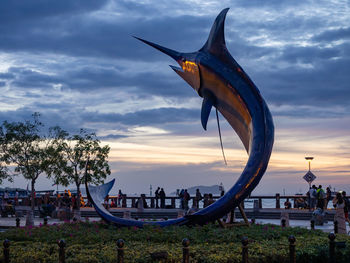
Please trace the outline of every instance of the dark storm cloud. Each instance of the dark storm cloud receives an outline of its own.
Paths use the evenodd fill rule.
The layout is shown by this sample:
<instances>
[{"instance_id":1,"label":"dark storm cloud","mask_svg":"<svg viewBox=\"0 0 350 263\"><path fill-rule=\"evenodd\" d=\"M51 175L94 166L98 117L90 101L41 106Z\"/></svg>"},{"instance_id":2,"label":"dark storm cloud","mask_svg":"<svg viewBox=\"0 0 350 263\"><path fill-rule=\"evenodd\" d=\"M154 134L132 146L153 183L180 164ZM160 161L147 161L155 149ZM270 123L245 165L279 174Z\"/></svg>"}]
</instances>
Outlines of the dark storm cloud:
<instances>
[{"instance_id":1,"label":"dark storm cloud","mask_svg":"<svg viewBox=\"0 0 350 263\"><path fill-rule=\"evenodd\" d=\"M182 15L171 17L160 14L156 16L124 16L120 19L101 20L85 14L81 11L82 15L65 12L58 12L51 16L48 14L44 17L26 14L34 18L27 22L26 27L22 26L26 16L20 17L11 25L0 25L0 35L3 40L0 44L0 50L15 52L21 51L47 53L65 54L70 56L103 57L114 59L126 59L152 61L159 60L169 60L166 56L131 37L134 35L160 44L179 51L188 52L196 51L202 47L208 37L210 28L215 16L196 16ZM243 54L254 54L254 49L265 53L268 49L248 45L234 32L230 32L229 37L234 49ZM128 13L124 8L130 8L130 5L137 5L139 10L132 9L128 12L144 12L149 6L133 3L123 4L121 9ZM241 28L241 22L236 24L231 24L229 26ZM34 10L28 10L29 13Z\"/></svg>"},{"instance_id":2,"label":"dark storm cloud","mask_svg":"<svg viewBox=\"0 0 350 263\"><path fill-rule=\"evenodd\" d=\"M119 19L104 20L87 15L59 12L51 16L47 15L43 17L33 14L31 15L37 19L23 21L30 15L25 15L14 22L6 20L0 27L0 36L2 40L0 43L0 50L12 52L24 51L31 52L41 52L39 53L51 52L75 56L99 57L136 59L145 58L149 60L160 59L164 59L166 57L156 52L151 52L149 47L142 44L131 36L135 35L170 46L185 50L191 50L193 46L199 49L204 43L207 34L203 35L201 29L209 27L210 22L204 17L185 16L175 17L168 17L160 16L148 18L149 17L134 17L125 16ZM27 25L23 26L24 21ZM28 10L29 13L34 10Z\"/></svg>"},{"instance_id":3,"label":"dark storm cloud","mask_svg":"<svg viewBox=\"0 0 350 263\"><path fill-rule=\"evenodd\" d=\"M61 126L64 129L70 132L77 132L79 128L84 128L82 120L75 112L75 110L71 110L66 107L64 111L55 110L55 105L53 105L53 109L48 107L43 108L39 107L31 108L33 107L26 107L20 108L16 110L10 111L0 111L0 124L4 121L13 122L23 122L27 120L32 120L32 114L35 112L39 112L41 116L40 117L41 122L43 123L45 127ZM59 107L63 109L63 105Z\"/></svg>"},{"instance_id":4,"label":"dark storm cloud","mask_svg":"<svg viewBox=\"0 0 350 263\"><path fill-rule=\"evenodd\" d=\"M257 0L251 0L247 1L243 0L236 0L234 3L235 6L246 7L256 8L259 7L265 7L274 8L281 7L285 8L288 6L294 6L300 5L300 2L292 2L288 0L267 0L263 1ZM302 2L306 2L308 1L304 1Z\"/></svg>"},{"instance_id":5,"label":"dark storm cloud","mask_svg":"<svg viewBox=\"0 0 350 263\"><path fill-rule=\"evenodd\" d=\"M323 62L319 60L326 60L334 58L339 57L341 53L341 50L335 48L331 48L309 47L298 47L288 46L283 49L283 54L280 58L285 61L287 61L291 63L301 62L302 63L309 63L314 64L319 61L322 63Z\"/></svg>"},{"instance_id":6,"label":"dark storm cloud","mask_svg":"<svg viewBox=\"0 0 350 263\"><path fill-rule=\"evenodd\" d=\"M145 95L182 96L191 94L192 89L187 87L186 83L175 75L169 67L170 77L160 72L142 72L137 74L133 73L128 73L114 69L110 69L93 67L86 67L77 71L67 72L64 83L71 88L81 90L105 88L110 88L118 90L118 87L123 87L123 90L128 91L135 91L133 95Z\"/></svg>"},{"instance_id":7,"label":"dark storm cloud","mask_svg":"<svg viewBox=\"0 0 350 263\"><path fill-rule=\"evenodd\" d=\"M92 126L107 126L117 130L124 130L125 134L128 127L146 126L162 126L171 123L191 123L195 120L198 120L198 110L194 110L181 108L162 108L147 110L142 110L131 113L122 114L112 113L89 112L82 108L74 108L74 105L68 103L54 104L37 104L35 108L27 107L19 109L15 111L0 111L0 121L1 123L6 120L9 122L23 121L32 119L31 115L35 112L39 112L41 115L40 119L44 123L46 127L59 126L72 133L77 132L79 128L82 128ZM120 135L107 135L108 139L113 139L126 137L127 135L122 134Z\"/></svg>"},{"instance_id":8,"label":"dark storm cloud","mask_svg":"<svg viewBox=\"0 0 350 263\"><path fill-rule=\"evenodd\" d=\"M316 42L330 42L340 40L350 39L350 27L345 27L347 28L341 28L337 29L327 30L319 34L314 36L313 39Z\"/></svg>"},{"instance_id":9,"label":"dark storm cloud","mask_svg":"<svg viewBox=\"0 0 350 263\"><path fill-rule=\"evenodd\" d=\"M346 42L343 44L335 45L328 47L321 47L317 45L304 47L291 45L276 50L276 55L269 61L265 61L266 68L257 67L258 69L253 67L248 68L248 72L252 72L252 77L254 81L263 92L267 101L276 105L281 105L286 104L299 106L303 105L321 107L329 107L334 106L339 107L348 107L348 103L350 96L350 88L349 90L350 76L349 72L350 64L350 44ZM284 67L279 66L284 64Z\"/></svg>"},{"instance_id":10,"label":"dark storm cloud","mask_svg":"<svg viewBox=\"0 0 350 263\"><path fill-rule=\"evenodd\" d=\"M169 68L169 72L170 76L165 75L161 72L156 72L126 73L116 68L111 68L95 67L91 65L86 67L59 72L53 75L23 68L15 67L10 68L7 74L12 74L14 79L11 82L11 86L21 88L50 89L55 85L60 85L64 89L76 90L82 92L97 90L108 89L115 92L123 90L131 93L135 96L148 96L157 95L178 97L189 96L193 95L193 90Z\"/></svg>"},{"instance_id":11,"label":"dark storm cloud","mask_svg":"<svg viewBox=\"0 0 350 263\"><path fill-rule=\"evenodd\" d=\"M264 72L260 72L263 76L257 76L257 82L262 82L261 86L268 101L278 105L282 104L286 104L298 106L305 105L312 105L320 107L339 106L347 107L350 96L350 90L348 84L350 80L349 70L350 66L350 59L328 60L324 64L316 65L316 68L303 68L296 69L292 67L280 70Z\"/></svg>"},{"instance_id":12,"label":"dark storm cloud","mask_svg":"<svg viewBox=\"0 0 350 263\"><path fill-rule=\"evenodd\" d=\"M194 51L199 49L205 42L215 15L186 15L181 12L186 7L160 0L157 4L144 4L137 1L113 1L115 16L95 14L105 6L106 2L82 1L53 1L48 3L44 1L10 1L1 4L0 13L0 51L10 54L34 54L45 57L47 53L52 61L55 56L66 55L69 59L49 63L43 66L44 70L36 71L36 58L27 58L31 65L25 67L17 65L0 74L0 86L8 86L26 92L28 98L40 98L40 94L31 92L30 89L40 89L47 92L58 84L62 90L74 90L82 93L109 90L112 98L115 90L133 94L137 98L155 95L185 99L193 97L193 90L169 68L159 72L155 70L132 70L137 67L131 62L142 62L161 63L165 67L172 59L131 37L135 35L179 51ZM338 106L347 107L349 98L349 43L327 46L328 41L346 41L349 37L349 28L345 27L329 30L325 29L327 17L317 16L297 15L295 11L308 3L293 3L289 1L259 1L237 1L228 14L226 25L227 46L232 54L249 74L262 92L267 101L275 105L289 105ZM267 19L258 16L254 19L246 20L239 16L235 16L236 8L247 8L249 13L261 8L281 12L281 16ZM268 36L266 41L285 41L289 44L279 46L263 45L258 40L250 42L249 37L259 36L259 34ZM295 43L295 38L319 32L311 38L313 46L301 47ZM32 103L30 110L45 110L45 104ZM145 112L139 113L135 112L134 123L141 121ZM122 119L123 116L103 116L101 118ZM80 66L73 60L79 57ZM80 105L69 106L80 110ZM183 5L190 7L190 3L184 2ZM291 115L301 114L295 110ZM115 101L124 99L115 97ZM62 102L62 109L67 105ZM169 12L173 7L174 13ZM266 16L272 15L267 11ZM59 107L59 101L55 107Z\"/></svg>"},{"instance_id":13,"label":"dark storm cloud","mask_svg":"<svg viewBox=\"0 0 350 263\"><path fill-rule=\"evenodd\" d=\"M77 14L95 10L100 8L108 1L104 0L97 1L91 0L77 0L73 1L67 0L56 1L38 0L33 1L29 0L25 1L19 0L12 0L10 1L4 1L1 3L0 14L0 22L3 26L9 23L22 23L25 21L36 20L40 20L44 19L48 17L59 16L65 15L66 16L76 15Z\"/></svg>"},{"instance_id":14,"label":"dark storm cloud","mask_svg":"<svg viewBox=\"0 0 350 263\"><path fill-rule=\"evenodd\" d=\"M0 72L0 79L5 80L9 79L13 79L14 78L14 74L10 73L11 72L6 73Z\"/></svg>"},{"instance_id":15,"label":"dark storm cloud","mask_svg":"<svg viewBox=\"0 0 350 263\"><path fill-rule=\"evenodd\" d=\"M141 126L152 126L163 125L167 123L186 122L193 121L194 119L198 119L198 111L189 109L181 108L157 108L159 109L144 110L138 111L131 113L124 114L106 113L102 113L86 112L82 114L82 118L96 123L103 122L120 123L128 126L132 125Z\"/></svg>"},{"instance_id":16,"label":"dark storm cloud","mask_svg":"<svg viewBox=\"0 0 350 263\"><path fill-rule=\"evenodd\" d=\"M57 83L60 83L60 79L57 77L50 75L38 72L30 69L17 67L12 67L8 69L9 74L14 75L13 79L14 79L11 83L13 86L25 88L46 88L50 85Z\"/></svg>"}]
</instances>

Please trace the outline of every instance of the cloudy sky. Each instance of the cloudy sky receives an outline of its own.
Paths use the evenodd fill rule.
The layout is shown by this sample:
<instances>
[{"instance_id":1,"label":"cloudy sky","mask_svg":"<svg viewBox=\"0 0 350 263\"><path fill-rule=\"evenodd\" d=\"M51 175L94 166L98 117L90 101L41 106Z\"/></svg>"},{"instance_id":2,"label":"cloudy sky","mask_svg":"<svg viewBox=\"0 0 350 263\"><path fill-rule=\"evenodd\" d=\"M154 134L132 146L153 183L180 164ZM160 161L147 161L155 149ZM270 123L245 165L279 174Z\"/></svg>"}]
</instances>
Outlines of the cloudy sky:
<instances>
[{"instance_id":1,"label":"cloudy sky","mask_svg":"<svg viewBox=\"0 0 350 263\"><path fill-rule=\"evenodd\" d=\"M264 1L252 0L222 1L112 0L105 1L79 0L73 1L13 0L0 2L0 121L22 121L30 118L32 112L40 112L47 127L58 125L74 134L82 127L96 132L103 142L111 146L110 161L112 172L111 178L117 178L116 190L120 188L127 193L149 192L149 186L163 186L168 193L184 186L223 184L227 188L231 187L245 166L247 156L237 134L222 120L223 139L228 165L223 164L214 113L210 118L207 131L203 131L200 122L201 98L167 66L174 62L168 57L136 40L132 36L141 37L179 51L190 52L200 49L205 42L215 17L223 8L231 7L227 15L225 33L227 46L231 54L250 76L260 90L271 110L275 125L275 144L268 170L254 194L272 194L277 192L291 194L308 189L302 177L308 169L304 156L315 156L311 169L317 176L315 183L350 190L350 18L350 1L335 0L299 1ZM48 180L40 179L37 189L45 189L52 185ZM12 186L26 187L27 183L19 177Z\"/></svg>"}]
</instances>

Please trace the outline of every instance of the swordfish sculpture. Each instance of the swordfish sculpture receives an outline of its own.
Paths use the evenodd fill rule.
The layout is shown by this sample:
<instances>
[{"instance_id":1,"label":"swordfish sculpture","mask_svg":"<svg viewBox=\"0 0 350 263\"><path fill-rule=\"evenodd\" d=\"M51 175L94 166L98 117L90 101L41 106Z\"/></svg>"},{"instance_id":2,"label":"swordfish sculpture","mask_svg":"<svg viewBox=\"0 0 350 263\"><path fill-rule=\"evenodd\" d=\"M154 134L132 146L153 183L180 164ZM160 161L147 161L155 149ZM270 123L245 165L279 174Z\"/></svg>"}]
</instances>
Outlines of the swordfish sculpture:
<instances>
[{"instance_id":1,"label":"swordfish sculpture","mask_svg":"<svg viewBox=\"0 0 350 263\"><path fill-rule=\"evenodd\" d=\"M249 156L246 166L238 180L226 194L209 206L191 215L187 215L181 218L166 221L144 222L131 219L118 218L114 216L103 207L101 203L114 184L114 179L105 185L97 186L86 186L88 195L98 214L106 221L121 226L133 226L142 227L147 224L153 224L161 226L195 224L201 225L220 218L228 213L248 196L258 184L266 170L272 150L274 138L274 127L272 117L268 108L258 89L249 77L230 54L227 49L224 36L224 21L229 8L225 8L217 17L212 27L207 41L199 51L191 53L181 53L142 39L135 37L145 43L172 57L181 67L169 66L180 76L203 98L201 114L201 122L204 129L206 129L208 118L212 107L215 107L218 121L218 111L220 112L239 136Z\"/></svg>"}]
</instances>

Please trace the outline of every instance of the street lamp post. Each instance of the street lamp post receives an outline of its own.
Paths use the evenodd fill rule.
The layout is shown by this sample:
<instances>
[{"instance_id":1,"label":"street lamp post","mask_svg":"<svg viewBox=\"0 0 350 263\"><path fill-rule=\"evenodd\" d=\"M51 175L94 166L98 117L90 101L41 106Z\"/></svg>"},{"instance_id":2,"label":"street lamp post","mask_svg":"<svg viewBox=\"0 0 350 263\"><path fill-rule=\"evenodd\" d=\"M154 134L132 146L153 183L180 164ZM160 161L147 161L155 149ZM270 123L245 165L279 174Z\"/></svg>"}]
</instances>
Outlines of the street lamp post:
<instances>
[{"instance_id":1,"label":"street lamp post","mask_svg":"<svg viewBox=\"0 0 350 263\"><path fill-rule=\"evenodd\" d=\"M315 158L313 157L306 157L304 158L308 161L309 167L309 172L311 169L311 161Z\"/></svg>"},{"instance_id":2,"label":"street lamp post","mask_svg":"<svg viewBox=\"0 0 350 263\"><path fill-rule=\"evenodd\" d=\"M311 207L311 198L310 193L311 185L312 181L317 177L311 172L311 161L315 158L308 156L310 157L305 157L305 158L308 162L309 166L309 170L308 171L303 178L308 182L309 186L309 193L308 202L309 206L309 210L310 212L312 208Z\"/></svg>"}]
</instances>

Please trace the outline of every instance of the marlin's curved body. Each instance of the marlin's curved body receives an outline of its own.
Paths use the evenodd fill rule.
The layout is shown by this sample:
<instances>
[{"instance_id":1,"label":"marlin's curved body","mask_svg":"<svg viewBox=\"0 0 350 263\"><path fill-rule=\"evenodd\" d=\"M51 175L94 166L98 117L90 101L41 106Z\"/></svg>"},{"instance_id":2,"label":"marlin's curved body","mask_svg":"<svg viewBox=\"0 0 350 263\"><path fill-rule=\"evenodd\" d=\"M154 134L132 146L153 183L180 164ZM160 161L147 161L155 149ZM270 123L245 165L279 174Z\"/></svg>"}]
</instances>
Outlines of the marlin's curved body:
<instances>
[{"instance_id":1,"label":"marlin's curved body","mask_svg":"<svg viewBox=\"0 0 350 263\"><path fill-rule=\"evenodd\" d=\"M226 194L214 203L192 215L173 220L155 222L151 222L161 226L191 224L203 224L209 221L216 220L229 212L247 197L257 185L262 177L267 167L272 150L274 138L274 128L271 114L257 87L229 53L226 47L224 35L224 22L228 8L220 12L213 25L208 40L199 51L192 53L181 53L138 38L138 39L175 59L180 67L171 66L173 70L183 78L203 99L201 118L202 125L205 130L212 106L221 113L238 135L249 155L246 166L238 180ZM89 193L89 187L86 186L90 198L100 216L107 221L118 225L142 227L147 222L117 218L113 216L100 205L96 204L101 200L94 200L96 195ZM104 187L103 193L110 187Z\"/></svg>"}]
</instances>

